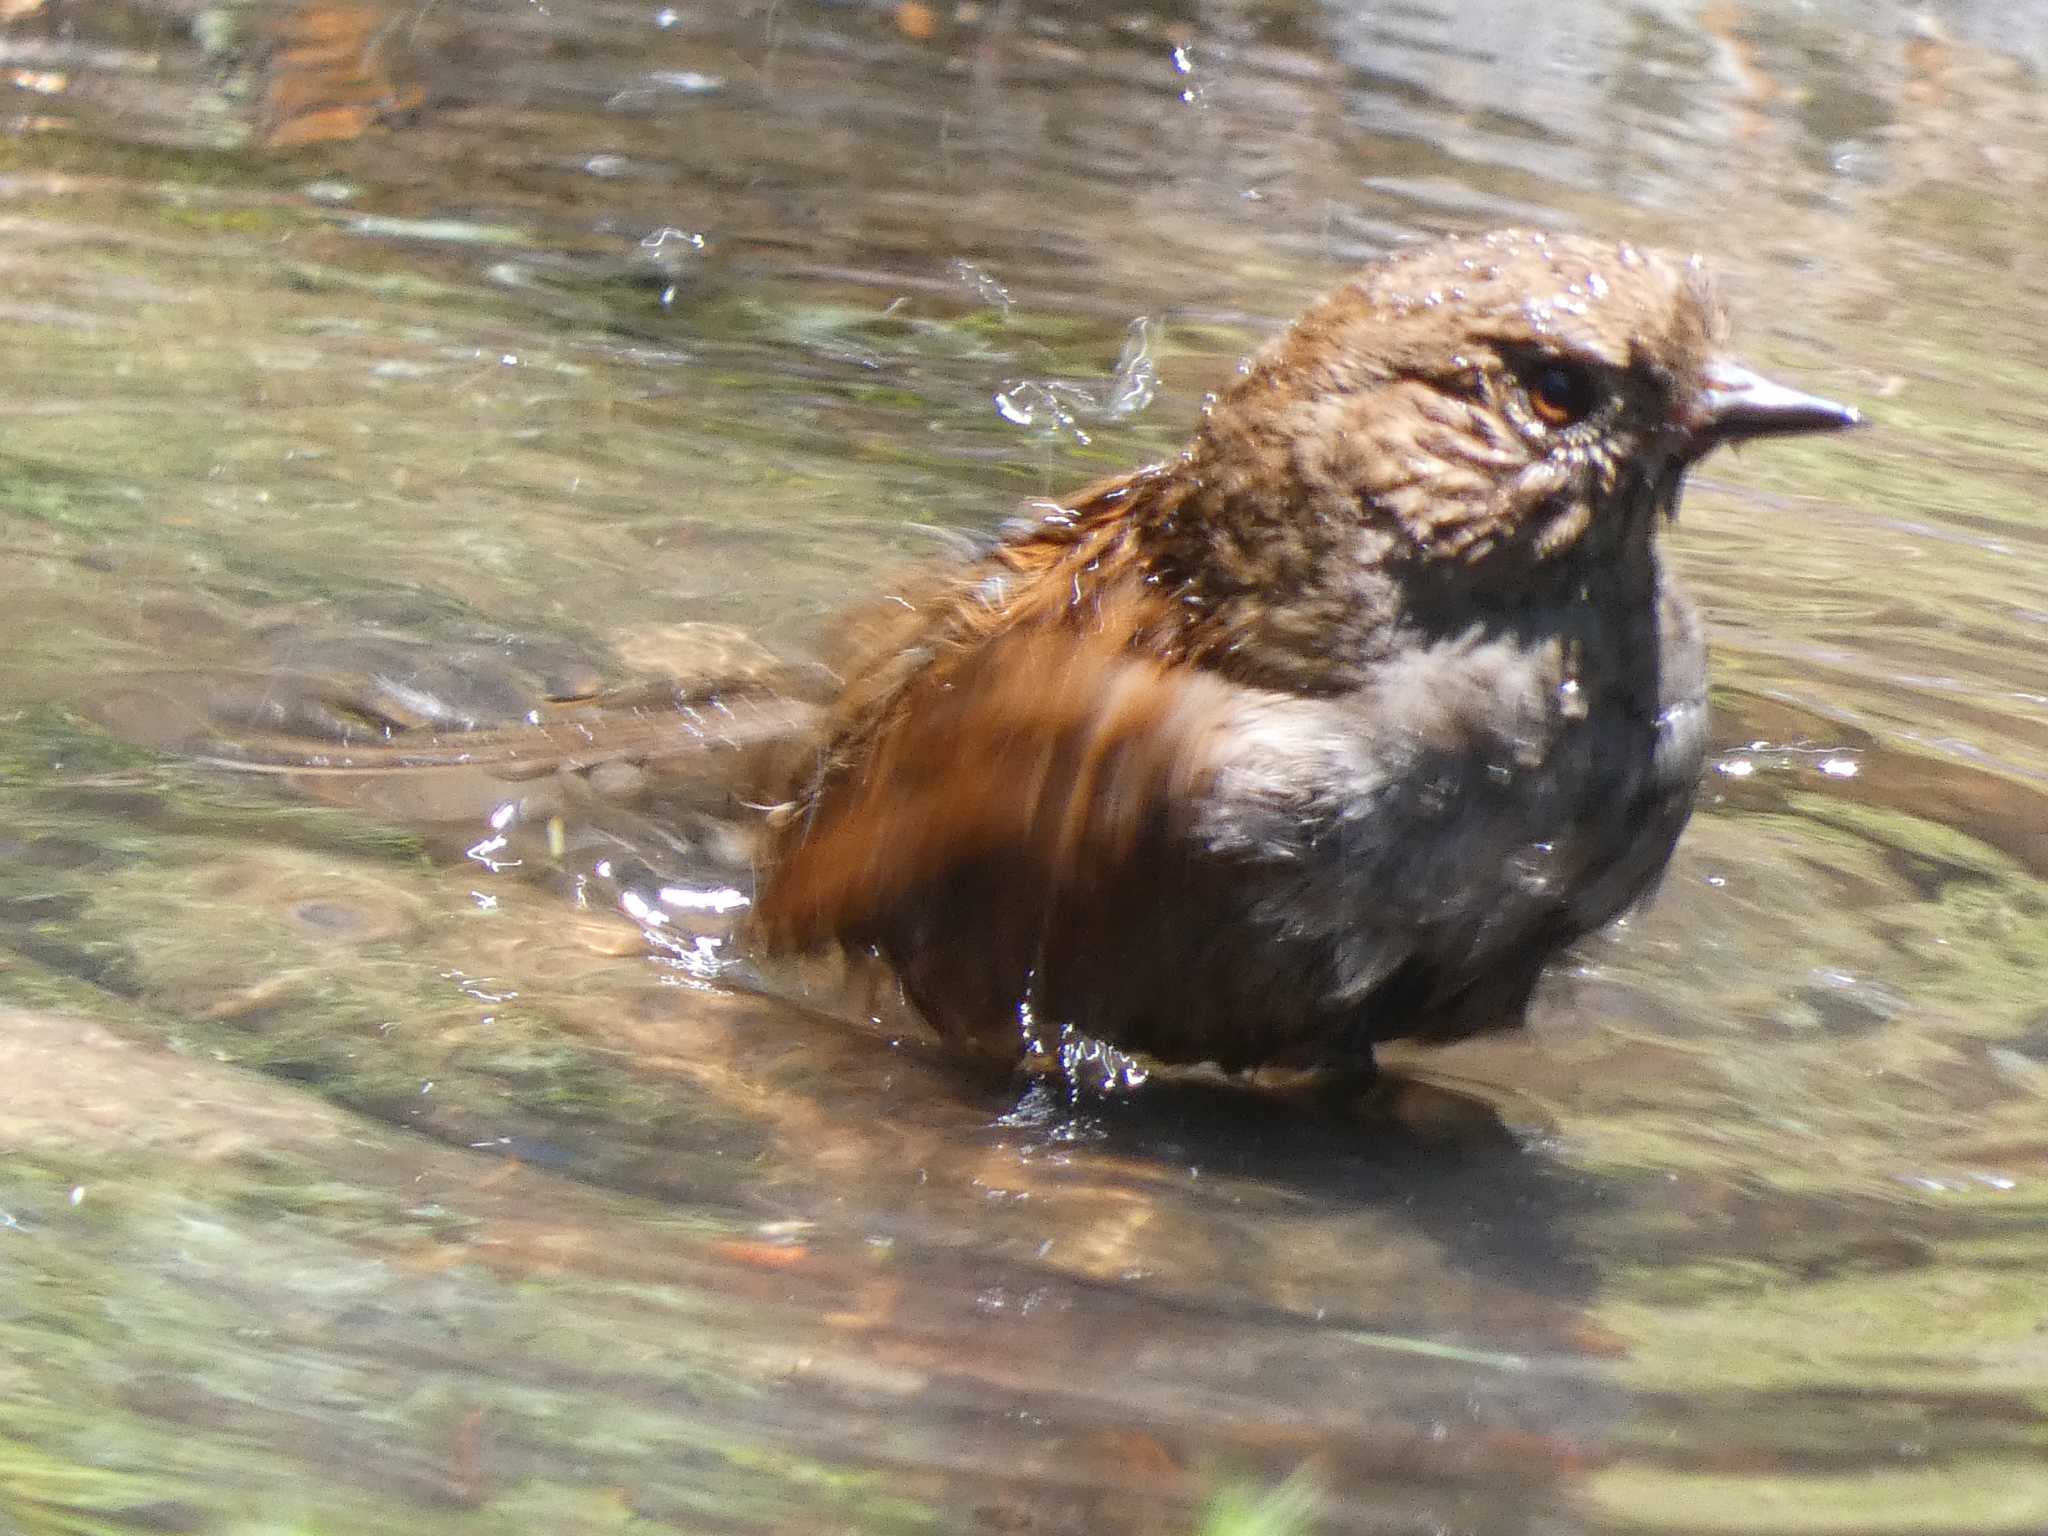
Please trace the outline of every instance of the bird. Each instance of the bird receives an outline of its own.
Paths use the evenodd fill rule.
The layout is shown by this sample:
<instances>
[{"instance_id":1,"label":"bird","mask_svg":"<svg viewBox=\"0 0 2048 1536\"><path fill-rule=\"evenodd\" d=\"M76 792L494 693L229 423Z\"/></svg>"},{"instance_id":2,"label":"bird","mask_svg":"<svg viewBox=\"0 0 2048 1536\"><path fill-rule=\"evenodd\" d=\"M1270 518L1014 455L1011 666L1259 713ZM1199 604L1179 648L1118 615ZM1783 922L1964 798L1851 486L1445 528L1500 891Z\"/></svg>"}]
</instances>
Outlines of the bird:
<instances>
[{"instance_id":1,"label":"bird","mask_svg":"<svg viewBox=\"0 0 2048 1536\"><path fill-rule=\"evenodd\" d=\"M1702 623L1658 548L1692 465L1721 445L1856 426L1857 410L1767 380L1730 352L1728 316L1702 260L1581 234L1504 230L1421 242L1360 269L1242 365L1175 458L1099 481L1013 522L980 554L913 573L855 624L837 666L843 682L769 814L758 858L754 935L768 953L840 948L880 956L937 1034L971 1052L1020 1061L1103 1047L1151 1063L1300 1068L1369 1080L1383 1041L1447 1042L1522 1025L1545 966L1654 890L1690 815L1707 749L1707 668Z\"/></svg>"}]
</instances>

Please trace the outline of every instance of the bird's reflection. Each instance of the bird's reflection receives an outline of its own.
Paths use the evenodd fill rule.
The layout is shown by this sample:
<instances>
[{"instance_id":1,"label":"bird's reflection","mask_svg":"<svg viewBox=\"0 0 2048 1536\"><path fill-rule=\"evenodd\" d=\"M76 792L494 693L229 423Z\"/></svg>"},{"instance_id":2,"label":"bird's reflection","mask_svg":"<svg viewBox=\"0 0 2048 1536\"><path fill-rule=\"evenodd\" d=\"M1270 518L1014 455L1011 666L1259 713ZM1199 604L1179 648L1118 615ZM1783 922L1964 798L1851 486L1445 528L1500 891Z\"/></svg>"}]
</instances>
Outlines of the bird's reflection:
<instances>
[{"instance_id":1,"label":"bird's reflection","mask_svg":"<svg viewBox=\"0 0 2048 1536\"><path fill-rule=\"evenodd\" d=\"M1322 1213L1376 1217L1411 1226L1440 1246L1447 1261L1477 1278L1513 1284L1553 1298L1583 1300L1591 1293L1595 1271L1573 1241L1579 1218L1603 1197L1589 1177L1558 1162L1539 1128L1510 1128L1495 1100L1413 1070L1389 1069L1357 1102L1336 1102L1310 1088L1297 1093L1254 1091L1239 1083L1153 1079L1141 1093L1097 1100L1085 1110L1123 1157L1153 1159L1166 1168L1197 1167L1208 1177L1243 1182L1309 1199Z\"/></svg>"}]
</instances>

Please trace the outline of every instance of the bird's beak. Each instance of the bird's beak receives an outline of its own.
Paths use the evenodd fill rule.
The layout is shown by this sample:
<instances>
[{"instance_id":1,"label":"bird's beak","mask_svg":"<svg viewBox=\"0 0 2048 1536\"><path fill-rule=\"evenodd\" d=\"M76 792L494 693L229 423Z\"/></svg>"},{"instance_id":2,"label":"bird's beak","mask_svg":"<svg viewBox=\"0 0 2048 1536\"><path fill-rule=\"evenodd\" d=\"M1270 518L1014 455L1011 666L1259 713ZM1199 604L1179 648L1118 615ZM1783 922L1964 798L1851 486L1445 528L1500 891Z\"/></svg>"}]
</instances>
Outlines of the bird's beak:
<instances>
[{"instance_id":1,"label":"bird's beak","mask_svg":"<svg viewBox=\"0 0 2048 1536\"><path fill-rule=\"evenodd\" d=\"M1715 359L1704 371L1701 388L1683 412L1683 424L1700 454L1719 444L1761 437L1841 430L1859 425L1863 419L1857 409L1779 385L1728 359Z\"/></svg>"}]
</instances>

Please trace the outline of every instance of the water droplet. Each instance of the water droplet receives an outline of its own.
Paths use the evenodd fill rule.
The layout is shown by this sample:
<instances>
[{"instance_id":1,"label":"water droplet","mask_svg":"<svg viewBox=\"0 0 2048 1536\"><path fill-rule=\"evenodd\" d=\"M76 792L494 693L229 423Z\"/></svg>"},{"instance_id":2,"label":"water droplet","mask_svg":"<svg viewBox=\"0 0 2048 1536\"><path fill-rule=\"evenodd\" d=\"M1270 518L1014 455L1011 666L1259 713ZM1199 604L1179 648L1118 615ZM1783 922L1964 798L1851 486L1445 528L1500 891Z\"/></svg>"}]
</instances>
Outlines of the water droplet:
<instances>
[{"instance_id":1,"label":"water droplet","mask_svg":"<svg viewBox=\"0 0 2048 1536\"><path fill-rule=\"evenodd\" d=\"M1147 317L1139 317L1131 322L1111 383L1106 413L1119 419L1137 414L1152 402L1157 390L1157 374L1153 356L1153 324Z\"/></svg>"},{"instance_id":2,"label":"water droplet","mask_svg":"<svg viewBox=\"0 0 2048 1536\"><path fill-rule=\"evenodd\" d=\"M982 303L1001 309L1006 315L1013 300L1007 288L985 269L964 259L955 259L949 267L955 278L972 291Z\"/></svg>"},{"instance_id":3,"label":"water droplet","mask_svg":"<svg viewBox=\"0 0 2048 1536\"><path fill-rule=\"evenodd\" d=\"M687 231L671 226L662 226L642 238L639 243L643 250L658 251L679 246L697 250L703 249L706 241L701 233Z\"/></svg>"},{"instance_id":4,"label":"water droplet","mask_svg":"<svg viewBox=\"0 0 2048 1536\"><path fill-rule=\"evenodd\" d=\"M722 89L726 82L723 77L694 71L657 71L647 77L654 84L687 94L707 93Z\"/></svg>"}]
</instances>

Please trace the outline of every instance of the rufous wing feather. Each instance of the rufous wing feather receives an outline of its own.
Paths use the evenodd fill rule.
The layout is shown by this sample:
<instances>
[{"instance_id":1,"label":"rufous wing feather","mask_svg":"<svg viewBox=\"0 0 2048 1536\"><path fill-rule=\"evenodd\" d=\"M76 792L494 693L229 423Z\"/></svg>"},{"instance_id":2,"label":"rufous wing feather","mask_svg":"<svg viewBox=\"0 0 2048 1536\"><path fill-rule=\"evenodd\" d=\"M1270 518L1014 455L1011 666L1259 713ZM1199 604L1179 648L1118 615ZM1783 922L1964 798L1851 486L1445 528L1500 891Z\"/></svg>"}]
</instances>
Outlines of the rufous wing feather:
<instances>
[{"instance_id":1,"label":"rufous wing feather","mask_svg":"<svg viewBox=\"0 0 2048 1536\"><path fill-rule=\"evenodd\" d=\"M1049 625L1005 632L928 667L905 687L868 751L854 764L826 773L811 797L790 807L773 840L758 916L765 935L776 948L801 948L831 939L861 940L885 928L902 908L964 868L1012 870L1019 886L1040 887L1046 896L1103 888L1150 830L1168 826L1213 775L1216 736L1228 718L1237 690L1208 674L1138 656L1104 631Z\"/></svg>"}]
</instances>

